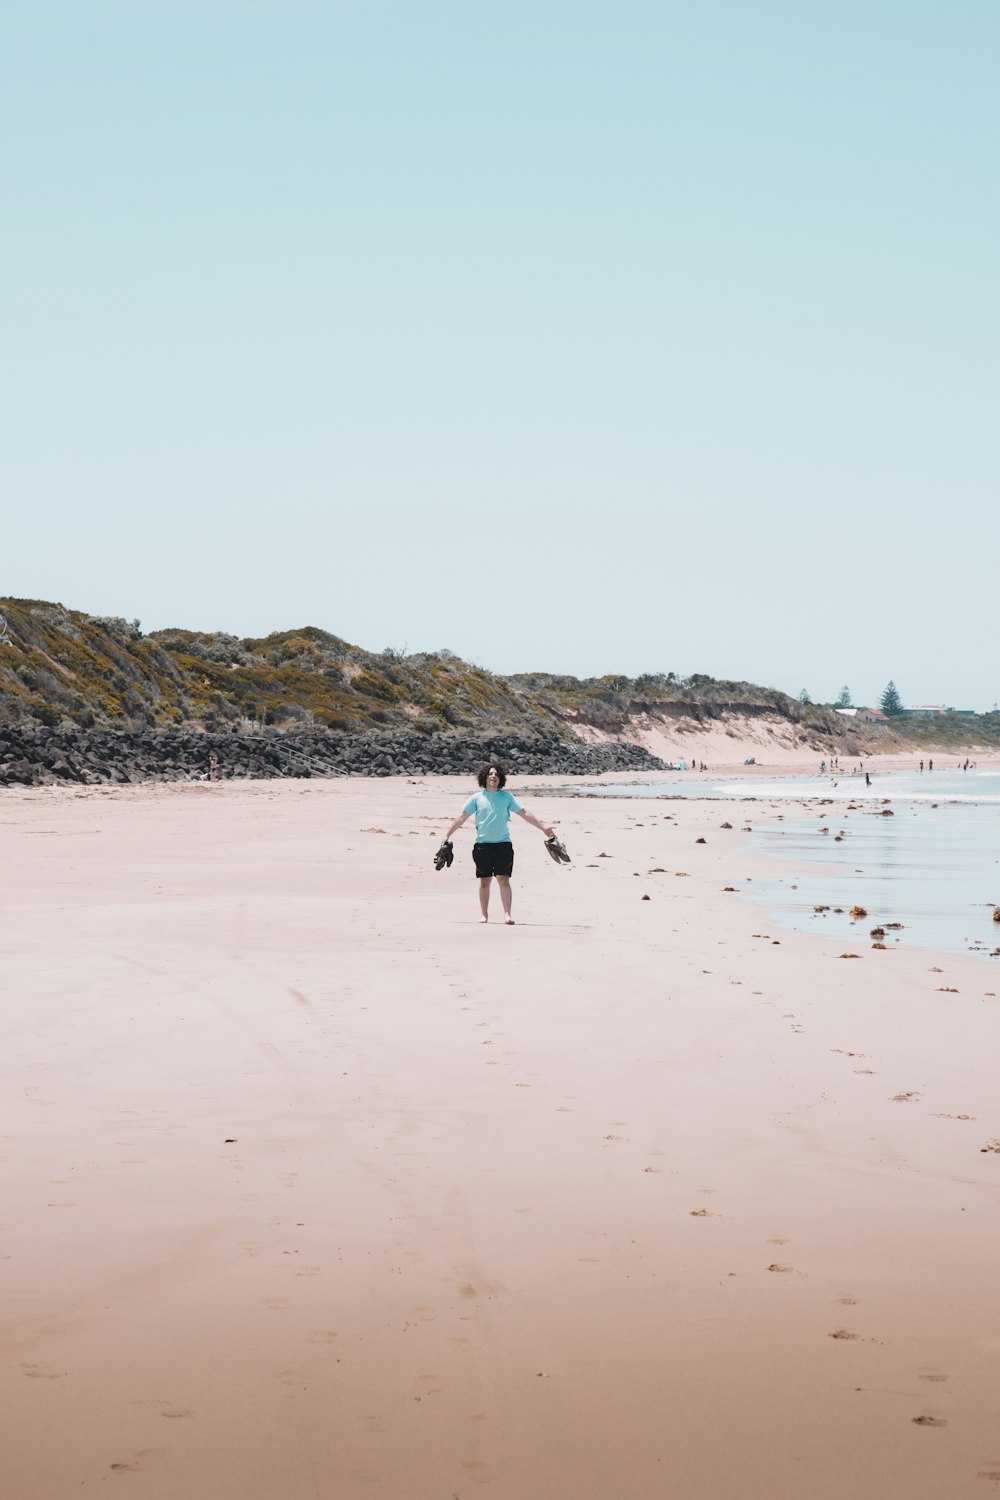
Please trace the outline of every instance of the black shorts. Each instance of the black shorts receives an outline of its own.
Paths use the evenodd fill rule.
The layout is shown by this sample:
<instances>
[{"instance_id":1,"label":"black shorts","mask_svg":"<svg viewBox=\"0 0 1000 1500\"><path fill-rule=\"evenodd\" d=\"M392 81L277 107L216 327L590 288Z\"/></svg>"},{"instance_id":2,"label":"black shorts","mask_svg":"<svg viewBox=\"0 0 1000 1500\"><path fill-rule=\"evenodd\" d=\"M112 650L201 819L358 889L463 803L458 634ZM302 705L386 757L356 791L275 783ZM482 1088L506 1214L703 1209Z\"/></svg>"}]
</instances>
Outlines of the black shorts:
<instances>
[{"instance_id":1,"label":"black shorts","mask_svg":"<svg viewBox=\"0 0 1000 1500\"><path fill-rule=\"evenodd\" d=\"M513 868L514 850L511 842L475 843L472 851L475 864L477 877L484 878L495 876L510 876Z\"/></svg>"}]
</instances>

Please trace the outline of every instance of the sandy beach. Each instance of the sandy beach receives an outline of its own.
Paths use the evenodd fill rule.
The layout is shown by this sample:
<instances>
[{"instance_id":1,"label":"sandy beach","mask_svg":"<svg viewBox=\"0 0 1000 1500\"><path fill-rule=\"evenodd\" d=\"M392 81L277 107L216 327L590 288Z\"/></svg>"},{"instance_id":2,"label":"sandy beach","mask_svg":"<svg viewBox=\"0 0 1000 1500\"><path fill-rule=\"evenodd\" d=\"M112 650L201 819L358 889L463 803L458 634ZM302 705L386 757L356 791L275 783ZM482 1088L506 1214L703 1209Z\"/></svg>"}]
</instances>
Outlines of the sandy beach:
<instances>
[{"instance_id":1,"label":"sandy beach","mask_svg":"<svg viewBox=\"0 0 1000 1500\"><path fill-rule=\"evenodd\" d=\"M479 926L469 827L456 838L456 865L438 875L430 859L472 779L347 780L8 792L0 795L3 850L0 1278L3 1500L52 1500L97 1490L141 1500L611 1500L975 1500L1000 1489L1000 1101L996 1081L1000 970L981 959L872 949L866 920L851 945L779 931L747 894L760 867L724 804L554 799L514 776L508 784L566 840L574 863L557 868L530 827L515 826L515 927Z\"/></svg>"}]
</instances>

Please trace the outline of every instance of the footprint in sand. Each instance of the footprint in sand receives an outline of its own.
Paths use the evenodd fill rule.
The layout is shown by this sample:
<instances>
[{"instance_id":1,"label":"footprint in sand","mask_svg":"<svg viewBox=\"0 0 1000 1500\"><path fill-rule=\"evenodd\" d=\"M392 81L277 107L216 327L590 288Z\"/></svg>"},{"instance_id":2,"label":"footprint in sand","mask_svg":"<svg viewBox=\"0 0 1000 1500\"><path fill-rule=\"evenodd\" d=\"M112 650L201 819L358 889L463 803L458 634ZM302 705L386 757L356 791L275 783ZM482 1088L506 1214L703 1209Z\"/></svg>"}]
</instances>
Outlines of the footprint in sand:
<instances>
[{"instance_id":1,"label":"footprint in sand","mask_svg":"<svg viewBox=\"0 0 1000 1500\"><path fill-rule=\"evenodd\" d=\"M38 1378L52 1380L64 1377L68 1372L43 1368L35 1364L22 1363L21 1368L24 1376L28 1378Z\"/></svg>"},{"instance_id":2,"label":"footprint in sand","mask_svg":"<svg viewBox=\"0 0 1000 1500\"><path fill-rule=\"evenodd\" d=\"M911 1419L911 1423L924 1427L944 1428L948 1425L946 1420L932 1416L933 1415L922 1414Z\"/></svg>"},{"instance_id":3,"label":"footprint in sand","mask_svg":"<svg viewBox=\"0 0 1000 1500\"><path fill-rule=\"evenodd\" d=\"M767 1268L768 1272L783 1273L790 1273L794 1271L794 1267L787 1265L776 1263L771 1263Z\"/></svg>"},{"instance_id":4,"label":"footprint in sand","mask_svg":"<svg viewBox=\"0 0 1000 1500\"><path fill-rule=\"evenodd\" d=\"M470 1460L462 1462L461 1467L475 1483L486 1484L492 1482L496 1473L486 1464L480 1461Z\"/></svg>"},{"instance_id":5,"label":"footprint in sand","mask_svg":"<svg viewBox=\"0 0 1000 1500\"><path fill-rule=\"evenodd\" d=\"M846 1294L833 1299L835 1304L845 1306L857 1306L858 1299L848 1294Z\"/></svg>"},{"instance_id":6,"label":"footprint in sand","mask_svg":"<svg viewBox=\"0 0 1000 1500\"><path fill-rule=\"evenodd\" d=\"M829 1337L836 1340L852 1341L860 1339L860 1335L854 1332L844 1329L838 1329L829 1334Z\"/></svg>"},{"instance_id":7,"label":"footprint in sand","mask_svg":"<svg viewBox=\"0 0 1000 1500\"><path fill-rule=\"evenodd\" d=\"M123 1461L113 1462L108 1466L112 1471L121 1472L142 1472L142 1467L141 1460L154 1450L149 1449L145 1449L139 1451L131 1461Z\"/></svg>"},{"instance_id":8,"label":"footprint in sand","mask_svg":"<svg viewBox=\"0 0 1000 1500\"><path fill-rule=\"evenodd\" d=\"M165 1418L190 1418L194 1416L194 1412L190 1409L184 1408L171 1401L159 1398L138 1399L132 1403L141 1406L151 1406L160 1408L160 1415Z\"/></svg>"}]
</instances>

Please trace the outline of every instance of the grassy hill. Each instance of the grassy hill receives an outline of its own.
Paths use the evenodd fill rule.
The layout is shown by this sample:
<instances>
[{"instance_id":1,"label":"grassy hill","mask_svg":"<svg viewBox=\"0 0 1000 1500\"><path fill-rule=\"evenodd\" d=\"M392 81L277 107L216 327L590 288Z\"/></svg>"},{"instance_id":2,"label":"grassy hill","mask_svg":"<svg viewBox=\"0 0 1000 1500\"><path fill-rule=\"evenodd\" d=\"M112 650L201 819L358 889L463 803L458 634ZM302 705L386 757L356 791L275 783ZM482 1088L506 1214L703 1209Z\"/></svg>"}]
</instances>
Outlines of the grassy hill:
<instances>
[{"instance_id":1,"label":"grassy hill","mask_svg":"<svg viewBox=\"0 0 1000 1500\"><path fill-rule=\"evenodd\" d=\"M47 601L0 599L6 626L0 639L0 722L50 727L199 729L215 732L261 727L361 732L375 729L424 732L493 730L573 736L582 732L625 737L638 722L705 727L731 716L784 724L800 742L852 752L901 744L942 743L943 721L897 721L891 730L854 726L826 709L803 704L776 690L699 675L679 679L673 673L579 679L540 672L503 677L444 652L405 655L395 651L371 652L311 625L257 639L179 629L143 633L138 622L94 616ZM963 743L1000 743L1000 717L992 714L962 725Z\"/></svg>"}]
</instances>

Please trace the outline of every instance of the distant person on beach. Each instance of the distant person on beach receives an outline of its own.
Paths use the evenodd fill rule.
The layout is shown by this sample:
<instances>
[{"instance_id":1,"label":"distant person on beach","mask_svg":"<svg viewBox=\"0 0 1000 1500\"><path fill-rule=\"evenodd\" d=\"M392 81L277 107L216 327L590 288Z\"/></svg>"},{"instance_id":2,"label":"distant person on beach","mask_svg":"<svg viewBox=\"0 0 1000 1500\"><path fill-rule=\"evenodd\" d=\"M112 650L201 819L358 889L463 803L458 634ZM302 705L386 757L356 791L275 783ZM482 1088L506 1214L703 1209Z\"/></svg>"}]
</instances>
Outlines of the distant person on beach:
<instances>
[{"instance_id":1,"label":"distant person on beach","mask_svg":"<svg viewBox=\"0 0 1000 1500\"><path fill-rule=\"evenodd\" d=\"M865 774L865 782L866 786L871 787L871 780L870 775L867 771Z\"/></svg>"},{"instance_id":2,"label":"distant person on beach","mask_svg":"<svg viewBox=\"0 0 1000 1500\"><path fill-rule=\"evenodd\" d=\"M929 758L928 763L928 771L933 771L933 760Z\"/></svg>"},{"instance_id":3,"label":"distant person on beach","mask_svg":"<svg viewBox=\"0 0 1000 1500\"><path fill-rule=\"evenodd\" d=\"M919 765L919 769L922 774L924 770L924 764L923 760L920 760Z\"/></svg>"},{"instance_id":4,"label":"distant person on beach","mask_svg":"<svg viewBox=\"0 0 1000 1500\"><path fill-rule=\"evenodd\" d=\"M506 925L514 925L510 879L512 873L514 854L508 826L511 813L515 813L551 839L555 837L554 830L546 826L521 806L512 794L504 790L506 775L505 768L497 761L479 767L477 778L481 790L468 799L461 814L452 824L445 836L444 843L450 843L454 833L463 826L470 816L475 816L476 840L472 850L479 887L479 897L482 925L487 923L492 880L497 879Z\"/></svg>"}]
</instances>

